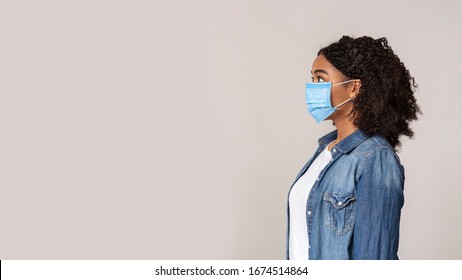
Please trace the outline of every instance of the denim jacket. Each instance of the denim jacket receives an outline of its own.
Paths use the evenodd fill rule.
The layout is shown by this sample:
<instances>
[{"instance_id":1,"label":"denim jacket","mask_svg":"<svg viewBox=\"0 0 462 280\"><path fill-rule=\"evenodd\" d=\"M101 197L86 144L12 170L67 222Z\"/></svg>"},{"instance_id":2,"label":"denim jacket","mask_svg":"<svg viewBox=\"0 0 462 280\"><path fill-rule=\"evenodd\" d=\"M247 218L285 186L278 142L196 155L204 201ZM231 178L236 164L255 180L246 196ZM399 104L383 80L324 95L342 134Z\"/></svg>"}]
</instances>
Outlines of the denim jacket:
<instances>
[{"instance_id":1,"label":"denim jacket","mask_svg":"<svg viewBox=\"0 0 462 280\"><path fill-rule=\"evenodd\" d=\"M403 193L404 183L404 169L398 157L387 140L379 136L366 136L362 131L358 129L333 147L331 151L332 159L322 171L311 189L307 202L306 213L309 241L309 258L314 260L321 259L398 259L397 253L398 249L400 214L404 201ZM290 188L289 193L295 183L306 171L313 161L325 147L337 137L336 130L319 139L319 147L312 158L307 162L298 175ZM289 259L289 205L287 201L286 258Z\"/></svg>"}]
</instances>

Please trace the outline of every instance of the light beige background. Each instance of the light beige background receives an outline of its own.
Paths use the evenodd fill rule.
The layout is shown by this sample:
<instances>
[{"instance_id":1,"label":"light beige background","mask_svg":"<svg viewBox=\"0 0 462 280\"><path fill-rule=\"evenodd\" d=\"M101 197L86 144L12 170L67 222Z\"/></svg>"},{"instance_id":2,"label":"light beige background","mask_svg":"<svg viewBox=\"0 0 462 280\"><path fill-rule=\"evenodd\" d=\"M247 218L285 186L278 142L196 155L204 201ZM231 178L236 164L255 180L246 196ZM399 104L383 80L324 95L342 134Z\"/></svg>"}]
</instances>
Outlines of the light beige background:
<instances>
[{"instance_id":1,"label":"light beige background","mask_svg":"<svg viewBox=\"0 0 462 280\"><path fill-rule=\"evenodd\" d=\"M415 140L406 140L400 154L407 173L399 255L403 259L462 259L462 243L460 145L462 26L460 1L278 1L274 0L220 1L81 0L77 1L4 1L0 2L0 231L0 259L283 259L285 255L285 218L287 190L298 172L314 151L319 137L334 128L330 123L317 124L308 116L304 96L304 85L309 80L311 63L319 48L339 39L343 35L385 37L415 77L420 87L417 97L425 115L415 125Z\"/></svg>"}]
</instances>

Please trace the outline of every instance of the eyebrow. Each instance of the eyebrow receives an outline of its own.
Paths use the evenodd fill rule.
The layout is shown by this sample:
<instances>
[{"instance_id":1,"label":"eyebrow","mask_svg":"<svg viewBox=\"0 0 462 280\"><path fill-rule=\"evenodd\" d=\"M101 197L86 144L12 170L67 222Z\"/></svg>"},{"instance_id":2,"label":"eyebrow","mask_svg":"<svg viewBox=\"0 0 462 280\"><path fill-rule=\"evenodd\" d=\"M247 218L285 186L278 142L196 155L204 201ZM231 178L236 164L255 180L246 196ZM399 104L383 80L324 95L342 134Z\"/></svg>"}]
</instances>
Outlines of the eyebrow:
<instances>
[{"instance_id":1,"label":"eyebrow","mask_svg":"<svg viewBox=\"0 0 462 280\"><path fill-rule=\"evenodd\" d=\"M315 72L311 72L315 74L319 72L322 73L326 74L328 76L330 75L327 73L328 72L322 69L317 69L315 70L313 71Z\"/></svg>"}]
</instances>

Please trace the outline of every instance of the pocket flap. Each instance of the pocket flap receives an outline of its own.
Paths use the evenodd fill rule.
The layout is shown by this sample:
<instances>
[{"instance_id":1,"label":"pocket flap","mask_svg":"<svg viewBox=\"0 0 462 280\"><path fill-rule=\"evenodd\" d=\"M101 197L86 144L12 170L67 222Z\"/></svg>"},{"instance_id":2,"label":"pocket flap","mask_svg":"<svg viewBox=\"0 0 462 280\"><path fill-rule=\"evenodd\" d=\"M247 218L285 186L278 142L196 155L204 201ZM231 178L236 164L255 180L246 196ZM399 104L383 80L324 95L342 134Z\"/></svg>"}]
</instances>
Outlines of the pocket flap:
<instances>
[{"instance_id":1,"label":"pocket flap","mask_svg":"<svg viewBox=\"0 0 462 280\"><path fill-rule=\"evenodd\" d=\"M323 200L325 201L329 201L336 209L341 209L348 205L348 204L356 199L355 194L350 193L346 194L333 193L325 192L323 196Z\"/></svg>"}]
</instances>

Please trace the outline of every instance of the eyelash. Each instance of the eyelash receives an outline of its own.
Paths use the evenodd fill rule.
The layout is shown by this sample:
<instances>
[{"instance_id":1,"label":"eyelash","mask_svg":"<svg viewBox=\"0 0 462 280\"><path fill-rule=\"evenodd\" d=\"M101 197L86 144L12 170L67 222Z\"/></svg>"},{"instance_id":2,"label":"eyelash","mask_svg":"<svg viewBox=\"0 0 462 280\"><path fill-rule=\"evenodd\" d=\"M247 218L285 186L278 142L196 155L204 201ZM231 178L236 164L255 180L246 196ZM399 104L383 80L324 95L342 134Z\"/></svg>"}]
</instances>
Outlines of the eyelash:
<instances>
[{"instance_id":1,"label":"eyelash","mask_svg":"<svg viewBox=\"0 0 462 280\"><path fill-rule=\"evenodd\" d=\"M321 77L317 77L317 83L324 82L325 82ZM312 81L313 83L314 81L314 77L311 77Z\"/></svg>"}]
</instances>

